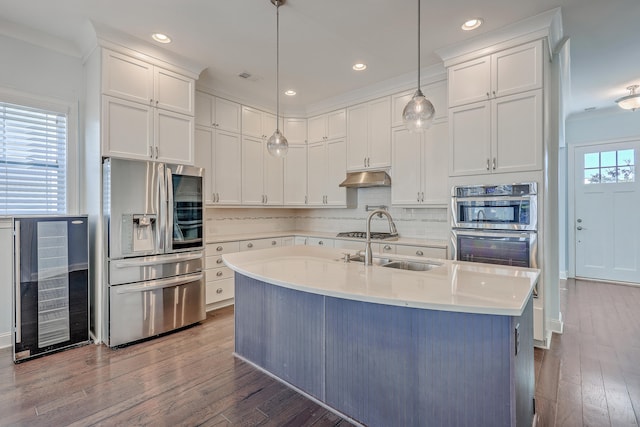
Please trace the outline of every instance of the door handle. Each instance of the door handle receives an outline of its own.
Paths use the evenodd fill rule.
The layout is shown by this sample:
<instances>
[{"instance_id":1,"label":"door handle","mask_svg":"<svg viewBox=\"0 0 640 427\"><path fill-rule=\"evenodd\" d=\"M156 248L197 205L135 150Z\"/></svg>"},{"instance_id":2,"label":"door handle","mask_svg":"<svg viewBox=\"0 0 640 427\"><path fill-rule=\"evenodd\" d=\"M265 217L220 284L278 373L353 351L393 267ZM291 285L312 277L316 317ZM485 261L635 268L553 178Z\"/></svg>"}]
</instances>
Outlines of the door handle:
<instances>
[{"instance_id":1,"label":"door handle","mask_svg":"<svg viewBox=\"0 0 640 427\"><path fill-rule=\"evenodd\" d=\"M490 169L490 161L488 157L486 160L486 170L489 171Z\"/></svg>"},{"instance_id":2,"label":"door handle","mask_svg":"<svg viewBox=\"0 0 640 427\"><path fill-rule=\"evenodd\" d=\"M21 295L20 290L21 284L20 255L21 251L20 220L15 221L14 230L15 240L14 273L15 301L15 343L21 343L21 337L22 335L21 330L22 326L21 321Z\"/></svg>"},{"instance_id":3,"label":"door handle","mask_svg":"<svg viewBox=\"0 0 640 427\"><path fill-rule=\"evenodd\" d=\"M496 158L494 156L492 163L492 167L494 171L496 168Z\"/></svg>"}]
</instances>

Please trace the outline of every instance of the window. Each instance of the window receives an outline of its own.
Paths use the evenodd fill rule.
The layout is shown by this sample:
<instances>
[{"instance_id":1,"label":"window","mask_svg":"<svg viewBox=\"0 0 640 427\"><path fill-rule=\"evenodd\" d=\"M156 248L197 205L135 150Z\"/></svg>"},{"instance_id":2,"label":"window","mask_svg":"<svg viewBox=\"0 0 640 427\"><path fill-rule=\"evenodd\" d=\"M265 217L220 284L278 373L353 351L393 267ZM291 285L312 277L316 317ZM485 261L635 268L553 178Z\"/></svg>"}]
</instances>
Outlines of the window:
<instances>
[{"instance_id":1,"label":"window","mask_svg":"<svg viewBox=\"0 0 640 427\"><path fill-rule=\"evenodd\" d=\"M634 149L623 150L602 152L588 153L584 155L584 184L609 183L635 182Z\"/></svg>"},{"instance_id":2,"label":"window","mask_svg":"<svg viewBox=\"0 0 640 427\"><path fill-rule=\"evenodd\" d=\"M67 114L8 103L0 101L0 215L25 214L43 214L66 213L67 207L66 181L67 177Z\"/></svg>"}]
</instances>

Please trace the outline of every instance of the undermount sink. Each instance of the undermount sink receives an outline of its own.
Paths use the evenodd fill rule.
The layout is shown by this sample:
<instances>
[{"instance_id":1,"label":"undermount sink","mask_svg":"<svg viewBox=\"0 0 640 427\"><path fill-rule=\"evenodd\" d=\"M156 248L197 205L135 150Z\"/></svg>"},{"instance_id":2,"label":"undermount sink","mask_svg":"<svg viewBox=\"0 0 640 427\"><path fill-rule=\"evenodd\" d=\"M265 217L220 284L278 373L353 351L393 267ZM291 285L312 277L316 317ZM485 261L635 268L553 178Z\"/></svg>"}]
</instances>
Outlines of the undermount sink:
<instances>
[{"instance_id":1,"label":"undermount sink","mask_svg":"<svg viewBox=\"0 0 640 427\"><path fill-rule=\"evenodd\" d=\"M375 265L383 265L392 262L392 260L387 258L375 258L375 256L371 262ZM359 262L364 263L364 255L360 254L358 255L352 255L349 259L349 261L354 262Z\"/></svg>"},{"instance_id":2,"label":"undermount sink","mask_svg":"<svg viewBox=\"0 0 640 427\"><path fill-rule=\"evenodd\" d=\"M382 267L414 271L428 271L434 268L441 266L443 264L436 263L418 262L398 260L382 264Z\"/></svg>"}]
</instances>

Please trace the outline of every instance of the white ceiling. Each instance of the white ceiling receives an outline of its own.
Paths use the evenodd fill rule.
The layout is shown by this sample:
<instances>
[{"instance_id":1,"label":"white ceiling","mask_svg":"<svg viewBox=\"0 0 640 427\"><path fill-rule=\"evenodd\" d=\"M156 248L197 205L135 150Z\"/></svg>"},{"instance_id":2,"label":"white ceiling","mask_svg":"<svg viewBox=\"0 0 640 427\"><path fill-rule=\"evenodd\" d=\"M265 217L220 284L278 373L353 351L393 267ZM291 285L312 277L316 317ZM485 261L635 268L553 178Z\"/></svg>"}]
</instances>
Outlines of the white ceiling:
<instances>
[{"instance_id":1,"label":"white ceiling","mask_svg":"<svg viewBox=\"0 0 640 427\"><path fill-rule=\"evenodd\" d=\"M89 19L147 41L152 32L165 32L174 40L166 49L205 65L199 84L238 99L253 100L258 105L275 105L275 7L267 0L0 0L0 32L14 37L44 40L27 34L55 36L47 42L80 56ZM281 96L281 107L284 111L303 110L310 105L417 71L417 0L288 0L280 9L280 90L292 88L299 94L294 97ZM640 13L640 0L422 0L422 67L441 63L434 51L557 7L562 7L564 35L570 37L572 97L568 107L572 113L591 107L606 108L615 106L614 99L627 93L625 86L640 82L640 56L638 20ZM484 18L485 24L474 32L463 32L459 27L464 20L478 16ZM354 72L350 67L356 62L364 62L369 65L365 72ZM236 76L242 72L252 73L253 78L245 80Z\"/></svg>"}]
</instances>

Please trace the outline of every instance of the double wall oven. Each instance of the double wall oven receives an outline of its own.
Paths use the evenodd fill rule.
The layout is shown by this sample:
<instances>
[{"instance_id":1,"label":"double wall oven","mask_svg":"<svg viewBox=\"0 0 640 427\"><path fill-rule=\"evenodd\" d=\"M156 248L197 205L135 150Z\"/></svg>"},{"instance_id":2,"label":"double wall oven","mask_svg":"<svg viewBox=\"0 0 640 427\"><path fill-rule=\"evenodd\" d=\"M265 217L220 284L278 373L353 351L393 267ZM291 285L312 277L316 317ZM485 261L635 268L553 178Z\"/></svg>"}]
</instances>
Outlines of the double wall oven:
<instances>
[{"instance_id":1,"label":"double wall oven","mask_svg":"<svg viewBox=\"0 0 640 427\"><path fill-rule=\"evenodd\" d=\"M495 185L457 186L452 189L451 221L452 231L452 246L455 260L537 268L537 182L513 184ZM537 288L533 294L537 297Z\"/></svg>"},{"instance_id":2,"label":"double wall oven","mask_svg":"<svg viewBox=\"0 0 640 427\"><path fill-rule=\"evenodd\" d=\"M104 216L107 250L104 269L108 285L105 289L105 340L109 346L117 346L150 337L195 323L205 318L205 284L203 270L204 229L203 214L203 169L190 166L107 158L104 162Z\"/></svg>"}]
</instances>

